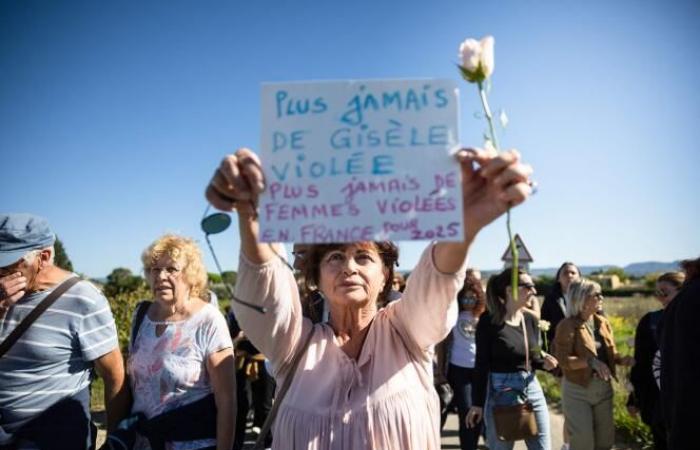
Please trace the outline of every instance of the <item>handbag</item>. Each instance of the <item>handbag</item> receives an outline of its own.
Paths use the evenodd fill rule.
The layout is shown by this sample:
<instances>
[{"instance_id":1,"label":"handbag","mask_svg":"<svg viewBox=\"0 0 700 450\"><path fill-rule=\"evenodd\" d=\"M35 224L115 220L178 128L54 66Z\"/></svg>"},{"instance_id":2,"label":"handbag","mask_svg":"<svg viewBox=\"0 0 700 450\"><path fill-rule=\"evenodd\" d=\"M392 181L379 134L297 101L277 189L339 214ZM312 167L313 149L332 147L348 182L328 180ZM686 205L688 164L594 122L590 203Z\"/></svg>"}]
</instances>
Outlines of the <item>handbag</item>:
<instances>
[{"instance_id":1,"label":"handbag","mask_svg":"<svg viewBox=\"0 0 700 450\"><path fill-rule=\"evenodd\" d=\"M524 403L520 403L512 405L498 406L493 406L493 413L497 438L501 441L513 441L527 439L535 436L539 433L532 403L526 399ZM526 370L530 373L529 350L527 334L525 326L525 317L523 316L521 323L524 337L526 358Z\"/></svg>"}]
</instances>

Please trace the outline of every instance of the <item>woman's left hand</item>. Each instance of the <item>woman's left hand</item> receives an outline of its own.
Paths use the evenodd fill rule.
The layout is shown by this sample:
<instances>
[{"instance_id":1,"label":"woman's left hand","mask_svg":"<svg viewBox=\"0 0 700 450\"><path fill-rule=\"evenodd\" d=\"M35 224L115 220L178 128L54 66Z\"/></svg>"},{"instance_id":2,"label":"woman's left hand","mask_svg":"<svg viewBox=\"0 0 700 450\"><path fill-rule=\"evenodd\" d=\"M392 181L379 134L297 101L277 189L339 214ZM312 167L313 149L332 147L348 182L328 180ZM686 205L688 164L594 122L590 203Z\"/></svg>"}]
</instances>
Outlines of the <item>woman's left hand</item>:
<instances>
[{"instance_id":1,"label":"woman's left hand","mask_svg":"<svg viewBox=\"0 0 700 450\"><path fill-rule=\"evenodd\" d=\"M456 155L462 169L463 209L464 213L465 233L467 240L473 239L481 229L499 217L510 208L524 202L532 192L532 185L528 177L532 174L531 166L521 163L519 151L515 150L499 153L493 150L486 150L478 149L462 149Z\"/></svg>"},{"instance_id":2,"label":"woman's left hand","mask_svg":"<svg viewBox=\"0 0 700 450\"><path fill-rule=\"evenodd\" d=\"M548 371L550 371L554 369L558 366L558 361L556 358L549 354L543 352L542 356L544 360L543 365L544 369Z\"/></svg>"}]
</instances>

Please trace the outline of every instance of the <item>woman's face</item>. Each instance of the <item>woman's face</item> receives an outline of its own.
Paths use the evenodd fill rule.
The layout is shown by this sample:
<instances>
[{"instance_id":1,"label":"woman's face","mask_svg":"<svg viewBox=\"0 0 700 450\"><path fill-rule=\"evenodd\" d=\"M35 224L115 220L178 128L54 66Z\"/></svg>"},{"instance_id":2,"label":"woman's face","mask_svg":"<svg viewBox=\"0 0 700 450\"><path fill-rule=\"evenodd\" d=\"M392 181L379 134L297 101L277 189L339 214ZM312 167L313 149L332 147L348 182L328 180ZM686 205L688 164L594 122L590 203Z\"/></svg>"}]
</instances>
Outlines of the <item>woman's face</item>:
<instances>
[{"instance_id":1,"label":"woman's face","mask_svg":"<svg viewBox=\"0 0 700 450\"><path fill-rule=\"evenodd\" d=\"M656 283L656 287L655 296L661 303L665 307L671 302L678 292L678 289L671 284L665 281L661 281Z\"/></svg>"},{"instance_id":2,"label":"woman's face","mask_svg":"<svg viewBox=\"0 0 700 450\"><path fill-rule=\"evenodd\" d=\"M518 299L514 300L510 294L511 290L510 284L506 287L507 297L510 301L514 301L517 308L525 307L533 302L534 298L537 294L535 285L529 274L521 274L519 278L518 287Z\"/></svg>"},{"instance_id":3,"label":"woman's face","mask_svg":"<svg viewBox=\"0 0 700 450\"><path fill-rule=\"evenodd\" d=\"M183 259L174 259L167 255L162 255L148 271L147 276L148 282L156 301L162 301L167 303L171 303L188 297L190 292L190 287L185 280L183 272L185 265Z\"/></svg>"},{"instance_id":4,"label":"woman's face","mask_svg":"<svg viewBox=\"0 0 700 450\"><path fill-rule=\"evenodd\" d=\"M583 300L584 302L580 314L582 318L587 319L594 314L598 312L602 304L603 297L602 293L599 288L597 288Z\"/></svg>"},{"instance_id":5,"label":"woman's face","mask_svg":"<svg viewBox=\"0 0 700 450\"><path fill-rule=\"evenodd\" d=\"M566 265L560 272L558 280L562 288L562 292L566 293L570 284L574 281L576 281L581 277L576 267L572 265Z\"/></svg>"},{"instance_id":6,"label":"woman's face","mask_svg":"<svg viewBox=\"0 0 700 450\"><path fill-rule=\"evenodd\" d=\"M386 283L388 270L384 267L383 262L374 244L353 244L346 247L329 251L321 259L320 266L319 287L324 296L331 304L347 307L362 307L376 302Z\"/></svg>"}]
</instances>

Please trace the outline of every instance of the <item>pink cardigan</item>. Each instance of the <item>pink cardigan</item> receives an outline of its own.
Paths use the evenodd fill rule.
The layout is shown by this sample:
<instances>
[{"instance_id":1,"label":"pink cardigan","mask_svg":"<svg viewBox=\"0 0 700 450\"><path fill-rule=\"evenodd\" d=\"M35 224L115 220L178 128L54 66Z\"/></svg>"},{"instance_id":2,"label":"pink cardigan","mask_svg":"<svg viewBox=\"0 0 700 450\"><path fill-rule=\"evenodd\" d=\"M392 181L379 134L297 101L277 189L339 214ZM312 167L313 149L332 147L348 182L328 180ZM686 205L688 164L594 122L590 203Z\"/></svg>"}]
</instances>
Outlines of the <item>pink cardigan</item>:
<instances>
[{"instance_id":1,"label":"pink cardigan","mask_svg":"<svg viewBox=\"0 0 700 450\"><path fill-rule=\"evenodd\" d=\"M455 274L438 273L432 260L433 245L429 245L409 279L403 297L379 311L369 330L362 350L356 361L349 358L339 347L332 329L328 324L313 324L303 317L296 283L292 272L278 258L259 266L252 264L241 253L236 293L242 299L255 302L268 308L266 315L232 303L238 321L247 336L271 361L274 375L279 387L289 373L291 361L308 334L314 332L309 347L298 367L291 385L281 406L273 430L273 450L346 450L357 449L440 450L439 402L433 387L432 361L434 345L443 339L455 324L457 316L456 295L463 284L464 268Z\"/></svg>"}]
</instances>

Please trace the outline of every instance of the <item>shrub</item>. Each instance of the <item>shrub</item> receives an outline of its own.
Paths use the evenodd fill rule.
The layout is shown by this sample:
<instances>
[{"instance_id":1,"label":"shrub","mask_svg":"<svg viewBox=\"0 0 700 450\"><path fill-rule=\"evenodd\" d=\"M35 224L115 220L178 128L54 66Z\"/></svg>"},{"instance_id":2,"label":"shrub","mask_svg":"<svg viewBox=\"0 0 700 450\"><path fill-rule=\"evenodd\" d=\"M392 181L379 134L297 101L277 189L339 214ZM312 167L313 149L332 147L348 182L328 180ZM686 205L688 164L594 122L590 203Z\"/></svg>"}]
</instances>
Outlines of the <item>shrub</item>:
<instances>
[{"instance_id":1,"label":"shrub","mask_svg":"<svg viewBox=\"0 0 700 450\"><path fill-rule=\"evenodd\" d=\"M117 294L109 297L108 298L114 317L118 333L119 345L126 358L127 353L129 336L131 331L131 326L132 316L136 306L139 302L145 299L150 299L152 296L149 290L144 286L134 291Z\"/></svg>"}]
</instances>

